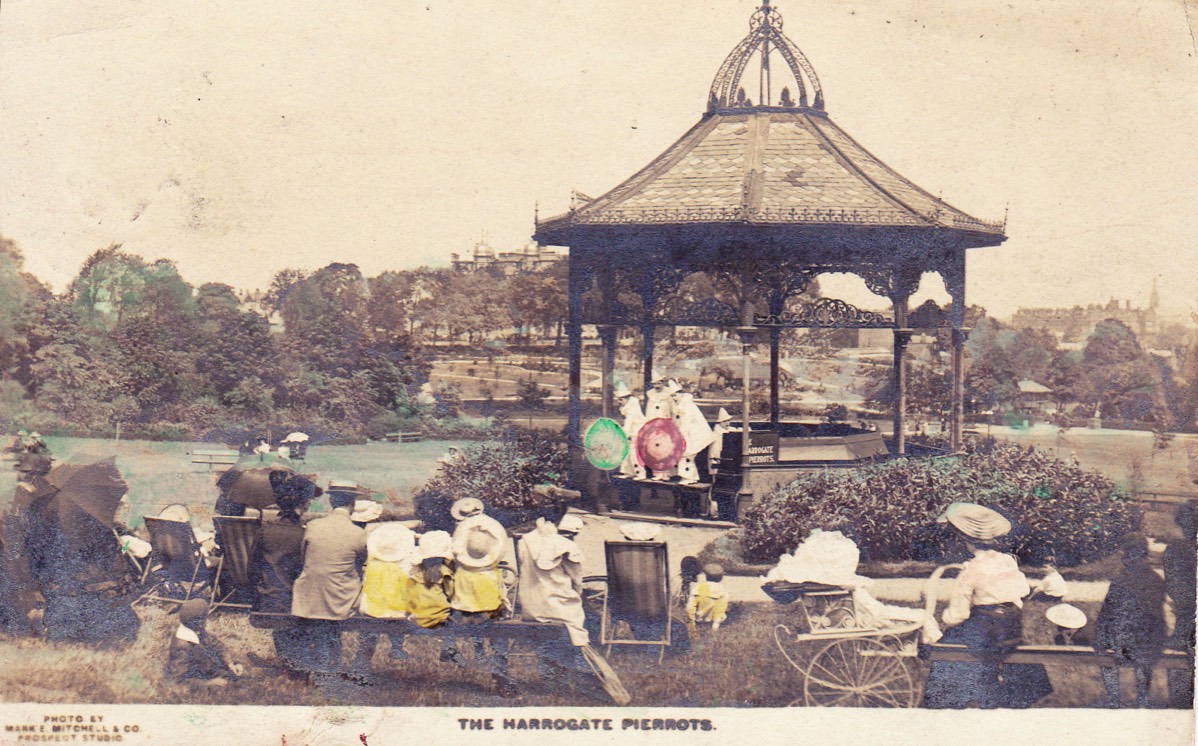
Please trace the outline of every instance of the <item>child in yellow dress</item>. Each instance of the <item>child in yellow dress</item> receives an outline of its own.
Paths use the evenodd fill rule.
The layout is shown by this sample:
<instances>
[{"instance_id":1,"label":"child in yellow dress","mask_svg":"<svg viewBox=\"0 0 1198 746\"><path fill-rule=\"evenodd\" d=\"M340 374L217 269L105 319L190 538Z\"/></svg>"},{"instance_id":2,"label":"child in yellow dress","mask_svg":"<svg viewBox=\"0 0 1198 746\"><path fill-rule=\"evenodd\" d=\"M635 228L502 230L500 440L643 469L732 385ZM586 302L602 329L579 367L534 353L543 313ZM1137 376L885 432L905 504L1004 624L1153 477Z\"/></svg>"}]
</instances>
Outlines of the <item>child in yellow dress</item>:
<instances>
[{"instance_id":1,"label":"child in yellow dress","mask_svg":"<svg viewBox=\"0 0 1198 746\"><path fill-rule=\"evenodd\" d=\"M729 604L729 595L722 585L724 572L722 566L715 564L708 564L691 587L686 609L689 624L693 627L696 622L711 622L713 633L717 631L726 618Z\"/></svg>"}]
</instances>

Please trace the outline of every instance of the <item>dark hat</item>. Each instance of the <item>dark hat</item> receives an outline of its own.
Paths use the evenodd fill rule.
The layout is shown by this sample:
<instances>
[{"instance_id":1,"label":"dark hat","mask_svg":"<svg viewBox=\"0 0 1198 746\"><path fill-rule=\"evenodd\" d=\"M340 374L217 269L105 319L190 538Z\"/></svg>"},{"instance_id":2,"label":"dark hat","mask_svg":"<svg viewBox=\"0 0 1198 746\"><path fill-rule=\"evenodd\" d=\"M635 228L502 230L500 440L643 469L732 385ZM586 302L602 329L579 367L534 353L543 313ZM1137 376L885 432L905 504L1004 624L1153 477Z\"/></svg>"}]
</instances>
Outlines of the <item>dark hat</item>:
<instances>
[{"instance_id":1,"label":"dark hat","mask_svg":"<svg viewBox=\"0 0 1198 746\"><path fill-rule=\"evenodd\" d=\"M187 625L194 621L201 620L207 616L209 609L209 603L206 599L198 598L192 598L182 603L179 610L179 617L182 624Z\"/></svg>"}]
</instances>

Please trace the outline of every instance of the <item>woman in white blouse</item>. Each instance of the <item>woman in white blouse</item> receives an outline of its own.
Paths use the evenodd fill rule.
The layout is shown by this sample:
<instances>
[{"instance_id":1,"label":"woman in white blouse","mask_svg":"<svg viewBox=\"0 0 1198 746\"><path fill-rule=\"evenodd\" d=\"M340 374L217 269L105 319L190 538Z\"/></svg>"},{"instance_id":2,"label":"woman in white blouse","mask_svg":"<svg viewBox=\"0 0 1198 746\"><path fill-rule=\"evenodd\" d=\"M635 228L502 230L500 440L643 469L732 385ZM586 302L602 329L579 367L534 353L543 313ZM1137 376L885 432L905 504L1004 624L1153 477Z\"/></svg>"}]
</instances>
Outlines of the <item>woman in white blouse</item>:
<instances>
[{"instance_id":1,"label":"woman in white blouse","mask_svg":"<svg viewBox=\"0 0 1198 746\"><path fill-rule=\"evenodd\" d=\"M977 659L976 663L933 662L925 688L923 706L933 708L963 708L974 704L983 708L1007 707L1016 708L1027 707L1053 691L1043 665L1003 664L1002 659L1022 641L1022 601L1032 593L1031 584L1019 568L1014 556L997 551L995 542L1010 532L1011 523L997 511L971 503L952 503L938 520L951 526L963 539L973 558L966 563L956 580L942 618L946 631L940 643L966 644Z\"/></svg>"}]
</instances>

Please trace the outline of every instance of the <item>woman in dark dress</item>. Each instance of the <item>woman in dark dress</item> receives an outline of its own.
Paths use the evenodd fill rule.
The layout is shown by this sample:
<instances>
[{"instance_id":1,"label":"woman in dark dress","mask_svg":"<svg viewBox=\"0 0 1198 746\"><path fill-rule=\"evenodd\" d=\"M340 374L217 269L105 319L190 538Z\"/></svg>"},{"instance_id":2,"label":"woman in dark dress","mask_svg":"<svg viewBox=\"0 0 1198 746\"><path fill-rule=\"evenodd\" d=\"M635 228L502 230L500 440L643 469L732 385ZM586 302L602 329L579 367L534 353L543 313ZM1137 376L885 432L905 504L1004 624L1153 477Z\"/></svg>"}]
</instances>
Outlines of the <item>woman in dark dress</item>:
<instances>
[{"instance_id":1,"label":"woman in dark dress","mask_svg":"<svg viewBox=\"0 0 1198 746\"><path fill-rule=\"evenodd\" d=\"M301 494L278 498L279 513L276 519L261 524L251 560L250 577L256 590L252 608L253 612L291 614L292 587L303 568L302 545L305 530L300 518L311 497ZM306 671L309 665L296 627L272 630L276 655L284 666L294 671Z\"/></svg>"},{"instance_id":2,"label":"woman in dark dress","mask_svg":"<svg viewBox=\"0 0 1198 746\"><path fill-rule=\"evenodd\" d=\"M1001 660L1022 641L1022 603L1031 593L1030 583L1019 569L1014 556L996 551L995 541L1010 532L1011 523L997 511L971 503L952 503L939 520L948 523L961 537L973 556L965 565L956 579L943 620L948 629L939 642L965 644L977 658L976 662L936 662L932 664L925 688L922 706L929 708L964 708L972 704L984 708L1025 708L1053 691L1043 665L1005 664Z\"/></svg>"}]
</instances>

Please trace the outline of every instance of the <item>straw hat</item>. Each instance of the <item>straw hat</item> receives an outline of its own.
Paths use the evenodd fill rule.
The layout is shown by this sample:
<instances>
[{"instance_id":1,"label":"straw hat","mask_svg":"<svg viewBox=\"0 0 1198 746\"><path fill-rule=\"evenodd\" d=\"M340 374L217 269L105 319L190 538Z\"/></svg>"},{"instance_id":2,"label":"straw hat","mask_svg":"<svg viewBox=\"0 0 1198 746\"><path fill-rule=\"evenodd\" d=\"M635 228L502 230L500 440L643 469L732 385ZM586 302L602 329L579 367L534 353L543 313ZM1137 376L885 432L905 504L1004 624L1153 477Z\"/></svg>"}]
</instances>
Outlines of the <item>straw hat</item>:
<instances>
[{"instance_id":1,"label":"straw hat","mask_svg":"<svg viewBox=\"0 0 1198 746\"><path fill-rule=\"evenodd\" d=\"M190 522L190 514L187 508L180 504L172 504L163 509L157 517L164 520L187 523Z\"/></svg>"},{"instance_id":2,"label":"straw hat","mask_svg":"<svg viewBox=\"0 0 1198 746\"><path fill-rule=\"evenodd\" d=\"M1073 605L1062 603L1048 608L1045 613L1048 620L1060 627L1068 629L1081 629L1087 624L1087 616L1083 611Z\"/></svg>"},{"instance_id":3,"label":"straw hat","mask_svg":"<svg viewBox=\"0 0 1198 746\"><path fill-rule=\"evenodd\" d=\"M373 500L368 499L356 501L350 517L352 522L363 523L371 522L378 519L382 513L382 508L381 504Z\"/></svg>"},{"instance_id":4,"label":"straw hat","mask_svg":"<svg viewBox=\"0 0 1198 746\"><path fill-rule=\"evenodd\" d=\"M192 598L182 603L179 610L179 619L181 624L186 625L194 621L202 619L208 614L209 608L209 603L207 599L199 598Z\"/></svg>"},{"instance_id":5,"label":"straw hat","mask_svg":"<svg viewBox=\"0 0 1198 746\"><path fill-rule=\"evenodd\" d=\"M422 560L431 558L452 559L453 555L451 535L444 531L431 531L419 536L419 543L417 555Z\"/></svg>"},{"instance_id":6,"label":"straw hat","mask_svg":"<svg viewBox=\"0 0 1198 746\"><path fill-rule=\"evenodd\" d=\"M557 528L560 533L578 534L584 526L582 518L577 515L572 513L567 513L559 522Z\"/></svg>"},{"instance_id":7,"label":"straw hat","mask_svg":"<svg viewBox=\"0 0 1198 746\"><path fill-rule=\"evenodd\" d=\"M450 512L454 520L461 521L470 517L482 514L484 511L484 506L481 500L474 498L461 498L452 505Z\"/></svg>"},{"instance_id":8,"label":"straw hat","mask_svg":"<svg viewBox=\"0 0 1198 746\"><path fill-rule=\"evenodd\" d=\"M498 522L485 515L476 515L464 519L455 530L453 537L453 556L458 565L463 568L473 570L489 569L497 565L505 551L507 540L507 533Z\"/></svg>"},{"instance_id":9,"label":"straw hat","mask_svg":"<svg viewBox=\"0 0 1198 746\"><path fill-rule=\"evenodd\" d=\"M367 537L367 550L369 557L385 562L400 562L410 559L416 549L416 538L414 533L400 522L389 522L378 525Z\"/></svg>"},{"instance_id":10,"label":"straw hat","mask_svg":"<svg viewBox=\"0 0 1198 746\"><path fill-rule=\"evenodd\" d=\"M618 524L620 532L627 540L634 541L653 541L659 536L661 529L658 525L647 523L641 523L626 522Z\"/></svg>"},{"instance_id":11,"label":"straw hat","mask_svg":"<svg viewBox=\"0 0 1198 746\"><path fill-rule=\"evenodd\" d=\"M942 515L936 519L940 523L947 522L967 537L979 540L986 541L1006 535L1012 528L1010 521L995 510L972 503L954 502L948 506Z\"/></svg>"}]
</instances>

